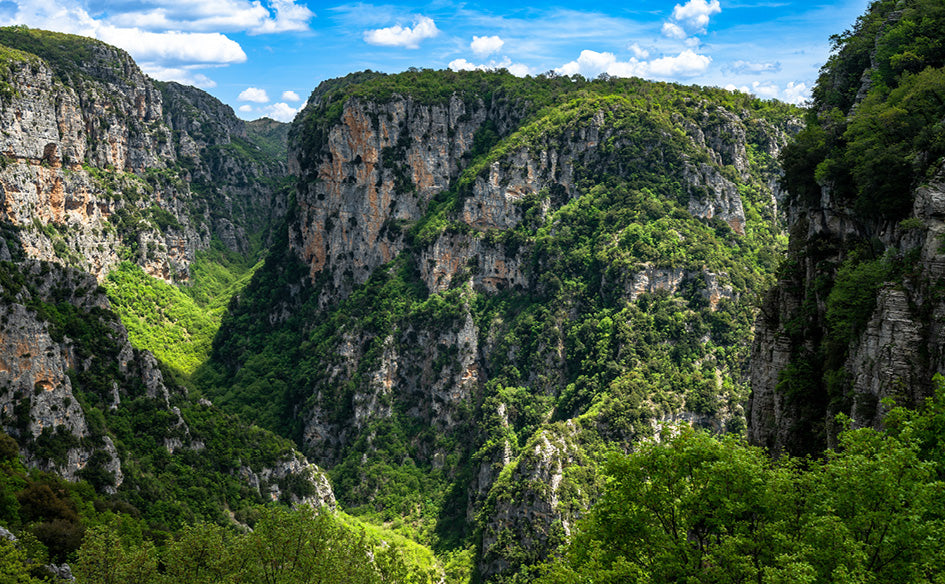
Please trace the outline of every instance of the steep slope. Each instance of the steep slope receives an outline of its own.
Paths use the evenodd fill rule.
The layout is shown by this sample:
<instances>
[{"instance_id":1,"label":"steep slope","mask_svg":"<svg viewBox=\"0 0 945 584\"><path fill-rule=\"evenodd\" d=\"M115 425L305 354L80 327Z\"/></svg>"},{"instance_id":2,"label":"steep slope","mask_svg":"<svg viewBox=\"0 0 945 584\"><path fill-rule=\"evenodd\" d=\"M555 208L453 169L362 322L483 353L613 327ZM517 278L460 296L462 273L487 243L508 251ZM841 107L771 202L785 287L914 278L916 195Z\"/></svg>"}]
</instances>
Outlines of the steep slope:
<instances>
[{"instance_id":1,"label":"steep slope","mask_svg":"<svg viewBox=\"0 0 945 584\"><path fill-rule=\"evenodd\" d=\"M391 523L442 550L473 545L482 577L501 578L541 558L568 534L570 524L593 500L599 484L595 468L608 448L627 449L662 421L683 420L719 430L743 430L744 371L753 314L747 299L770 284L779 248L776 156L799 124L796 109L723 91L629 80L585 81L579 78L515 78L508 74L413 71L392 77L365 72L320 85L290 133L291 166L301 177L283 241L276 243L251 284L232 305L214 344L214 359L196 378L217 403L294 437L313 460L328 468L339 499L351 512Z\"/></svg>"},{"instance_id":2,"label":"steep slope","mask_svg":"<svg viewBox=\"0 0 945 584\"><path fill-rule=\"evenodd\" d=\"M17 27L0 29L0 140L3 199L0 226L0 428L13 439L13 448L28 467L48 471L72 481L82 479L115 504L134 511L156 535L194 521L240 521L252 506L275 500L334 504L327 478L286 440L226 414L188 392L150 352L134 347L102 284L123 259L121 274L139 274L137 297L143 311L148 309L144 271L167 281L186 281L195 297L208 306L212 302L194 292L223 291L233 282L213 275L228 268L214 257L242 257L244 273L253 265L252 255L269 237L270 222L283 214L287 184L286 168L249 141L245 125L226 107L200 90L148 80L124 52L90 39ZM16 506L4 516L5 525L32 532L49 544L29 515L15 526ZM136 307L127 295L113 294L127 317ZM270 128L269 151L279 152L278 129Z\"/></svg>"},{"instance_id":3,"label":"steep slope","mask_svg":"<svg viewBox=\"0 0 945 584\"><path fill-rule=\"evenodd\" d=\"M19 236L28 257L74 266L96 275L100 280L123 259L137 263L150 274L167 281L184 281L198 250L208 249L215 237L228 248L241 253L258 250L260 233L265 241L269 223L283 214L287 183L285 163L274 160L248 140L245 124L234 116L231 109L200 90L173 83L156 83L146 77L124 51L86 38L15 27L0 29L2 83L5 89L0 96L0 151L5 156L0 175L4 196L1 219L20 228Z\"/></svg>"},{"instance_id":4,"label":"steep slope","mask_svg":"<svg viewBox=\"0 0 945 584\"><path fill-rule=\"evenodd\" d=\"M915 406L930 393L933 373L945 370L945 338L941 329L943 270L945 173L942 166L945 143L941 120L945 119L945 44L939 32L945 23L945 9L939 1L875 1L852 30L834 38L835 52L820 75L806 129L783 153L791 238L788 259L780 272L778 285L766 299L758 325L752 358L749 433L751 440L779 452L814 453L831 444L839 428L834 419L839 412L852 417L854 426L879 426L888 407L883 400L892 397L898 405Z\"/></svg>"}]
</instances>

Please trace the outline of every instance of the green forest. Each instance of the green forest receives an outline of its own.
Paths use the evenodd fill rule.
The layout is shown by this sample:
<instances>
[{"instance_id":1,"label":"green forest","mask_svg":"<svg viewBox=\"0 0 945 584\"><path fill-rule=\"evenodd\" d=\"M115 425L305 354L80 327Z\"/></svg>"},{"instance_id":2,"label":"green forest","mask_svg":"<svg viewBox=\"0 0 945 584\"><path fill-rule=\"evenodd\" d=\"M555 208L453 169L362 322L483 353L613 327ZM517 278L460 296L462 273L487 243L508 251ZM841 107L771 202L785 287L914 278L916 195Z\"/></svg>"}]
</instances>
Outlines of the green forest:
<instances>
[{"instance_id":1,"label":"green forest","mask_svg":"<svg viewBox=\"0 0 945 584\"><path fill-rule=\"evenodd\" d=\"M237 254L215 235L190 265L186 282L153 278L129 252L97 287L52 262L27 262L15 225L1 225L10 258L0 263L4 324L16 308L35 316L75 356L68 380L87 422L89 435L78 438L59 425L30 436L29 406L45 389L17 393L20 406L3 411L0 462L0 584L57 582L52 568L67 563L78 583L279 583L378 582L482 584L661 583L945 583L945 378L937 376L892 398L864 403L845 370L886 289L932 299L945 290L945 280L929 281L918 246L897 248L871 233L895 233L910 242L929 228L915 213L916 192L939 179L945 150L945 8L939 0L878 0L849 30L838 35L806 109L722 89L629 79L418 70L391 75L366 71L321 83L288 131L256 125L227 146L210 146L217 158L231 151L259 166L292 152L303 170L334 161L333 136L360 107L371 129L389 128L395 108L443 108L459 101L477 125L447 187L425 201L407 155L427 137L404 135L379 153L376 187L386 179L400 195L420 200L418 215L390 215L381 233L397 252L362 277L339 263L317 271L300 258L300 223L328 188L314 170L271 186L288 195L285 217L250 234L250 248ZM777 398L799 413L788 447L776 452L748 440L752 338L760 318L780 333L791 357L777 375ZM507 227L483 226L467 219L482 186L526 159L547 160L572 158L572 175L515 199ZM0 30L0 66L40 57L56 67L62 84L85 73L86 48L69 57L73 37L13 28ZM832 239L808 227L805 211L823 206L828 193L856 236ZM155 207L114 216L119 236L129 240L139 220L169 232L184 229L171 213ZM437 290L427 284L448 247L473 250ZM272 471L308 463L327 478L334 496L319 507L315 476ZM78 447L92 452L71 482L50 471ZM160 172L194 192L214 188L206 177L191 181L189 163ZM139 184L141 177L96 171L104 185ZM323 227L363 228L355 217L336 214ZM854 405L882 413L881 424L863 426ZM786 288L801 299L787 316L776 307ZM513 278L487 282L497 256ZM938 313L919 307L925 331L940 326ZM599 133L594 148L579 149L589 127ZM830 257L813 277L808 265ZM120 486L110 456L121 459ZM719 210L737 197L737 213ZM786 196L779 210L772 184ZM46 227L60 243L69 234Z\"/></svg>"}]
</instances>

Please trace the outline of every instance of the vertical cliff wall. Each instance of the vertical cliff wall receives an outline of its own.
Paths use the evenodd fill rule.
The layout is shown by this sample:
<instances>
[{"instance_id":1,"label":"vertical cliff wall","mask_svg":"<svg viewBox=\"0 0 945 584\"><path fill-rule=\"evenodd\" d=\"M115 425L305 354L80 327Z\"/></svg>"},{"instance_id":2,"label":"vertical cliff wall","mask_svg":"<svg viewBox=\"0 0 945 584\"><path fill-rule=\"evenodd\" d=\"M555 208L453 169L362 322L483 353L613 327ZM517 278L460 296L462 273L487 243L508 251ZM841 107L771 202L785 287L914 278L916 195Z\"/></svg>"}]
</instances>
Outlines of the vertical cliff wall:
<instances>
[{"instance_id":1,"label":"vertical cliff wall","mask_svg":"<svg viewBox=\"0 0 945 584\"><path fill-rule=\"evenodd\" d=\"M172 83L158 84L145 76L129 56L118 49L87 39L14 27L0 30L0 43L6 45L2 64L3 82L8 90L0 95L0 152L4 157L0 178L3 191L2 219L20 228L19 237L29 257L77 267L103 278L119 261L130 260L142 266L148 273L168 281L185 280L196 251L208 248L215 237L234 252L248 252L250 235L266 229L285 212L286 165L263 154L247 138L245 127L230 109L202 91Z\"/></svg>"},{"instance_id":2,"label":"vertical cliff wall","mask_svg":"<svg viewBox=\"0 0 945 584\"><path fill-rule=\"evenodd\" d=\"M931 2L876 2L850 32L837 38L835 51L817 83L807 128L782 155L790 236L789 253L776 285L765 301L759 317L751 363L752 396L749 409L749 438L776 451L812 454L831 444L839 428L835 415L849 415L854 426L881 426L887 397L899 405L914 406L930 393L932 376L945 368L940 314L944 308L939 293L943 280L943 140L938 129L945 113L940 96L945 95L945 51L940 42L925 43L945 21L945 10Z\"/></svg>"},{"instance_id":3,"label":"vertical cliff wall","mask_svg":"<svg viewBox=\"0 0 945 584\"><path fill-rule=\"evenodd\" d=\"M283 440L228 417L208 403L195 401L149 352L136 350L99 283L121 261L135 262L152 275L170 281L185 281L197 252L216 242L236 253L250 254L250 239L266 242L272 225L284 212L288 186L287 167L254 144L245 124L228 108L199 89L150 81L125 52L90 39L17 27L0 29L0 301L0 428L15 439L26 465L56 473L70 480L85 479L97 489L139 506L152 519L162 513L153 505L163 498L178 501L166 517L176 522L196 512L220 520L235 491L240 501L335 502L325 475ZM191 493L179 490L157 475L188 473ZM249 442L255 446L233 458L226 450ZM210 484L220 492L199 492Z\"/></svg>"},{"instance_id":4,"label":"vertical cliff wall","mask_svg":"<svg viewBox=\"0 0 945 584\"><path fill-rule=\"evenodd\" d=\"M310 457L329 470L339 498L348 508L404 525L454 546L475 540L481 574L491 580L547 555L592 500L597 487L596 467L606 447L625 449L662 423L683 420L718 430L744 428L744 368L752 311L742 300L768 285L780 249L776 155L799 126L796 109L730 93L629 80L587 82L577 78L515 78L507 74L416 71L394 76L362 73L321 85L292 128L290 165L300 176L296 207L289 213L285 249L277 245L246 291L232 305L214 345L213 377L205 390L218 402L296 438Z\"/></svg>"}]
</instances>

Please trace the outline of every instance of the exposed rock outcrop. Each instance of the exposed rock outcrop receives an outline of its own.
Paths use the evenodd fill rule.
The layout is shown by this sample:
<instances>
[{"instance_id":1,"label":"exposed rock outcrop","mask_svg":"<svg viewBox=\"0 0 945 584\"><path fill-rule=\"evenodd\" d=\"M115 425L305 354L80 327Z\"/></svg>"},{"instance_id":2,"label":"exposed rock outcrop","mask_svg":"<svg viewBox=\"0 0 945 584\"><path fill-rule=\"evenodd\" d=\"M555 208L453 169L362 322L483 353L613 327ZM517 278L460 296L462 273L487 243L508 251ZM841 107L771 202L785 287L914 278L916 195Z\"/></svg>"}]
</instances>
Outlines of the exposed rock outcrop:
<instances>
[{"instance_id":1,"label":"exposed rock outcrop","mask_svg":"<svg viewBox=\"0 0 945 584\"><path fill-rule=\"evenodd\" d=\"M884 410L881 402L887 397L902 405L916 405L930 392L933 374L945 371L945 339L935 316L945 310L934 289L945 274L945 258L941 246L941 236L945 231L945 183L942 176L917 190L911 218L915 222L865 222L830 195L830 189L825 187L820 210L796 206L788 209L793 222L792 245L797 250L793 267L768 297L758 321L750 373L753 394L749 406L749 438L776 451L806 452L830 444L838 429L832 418L840 412L851 416L854 426L881 426ZM836 359L824 354L824 337L831 333L826 315L830 288L816 282L836 279L836 268L851 258L850 253L872 238L886 251L889 262L901 262L908 255L916 268L898 283L891 278L877 290L874 309L848 346L834 347ZM792 396L788 387L801 375L806 388L820 387L817 399L804 393ZM825 371L833 371L829 389Z\"/></svg>"},{"instance_id":2,"label":"exposed rock outcrop","mask_svg":"<svg viewBox=\"0 0 945 584\"><path fill-rule=\"evenodd\" d=\"M564 536L594 487L587 475L570 482L567 497L559 489L569 464L586 463L582 440L629 441L652 432L662 421L686 421L715 430L744 428L743 409L734 396L743 381L730 356L710 355L715 344L745 343L745 337L716 338L704 322L728 322L735 301L745 296L744 276L733 277L728 267L692 259L686 250L700 245L699 237L669 229L635 240L633 228L671 213L713 230L733 248L754 229L773 229L779 218L776 155L800 124L790 116L775 124L748 110L732 111L699 97L667 117L623 100L580 96L543 117L493 87L488 95L464 90L434 98L372 87L376 74L364 73L367 88L346 99L343 86L358 79L335 80L317 89L294 125L290 139L290 166L299 174L298 213L289 223L289 243L310 281L288 283L271 308L269 323L287 322L308 291L317 299L312 311L334 323L298 355L304 361L315 350L324 360L304 366L313 371L295 388L305 453L320 465L352 473L361 468L360 485L340 497L361 505L381 494L370 469L400 465L439 477L467 476L464 519L483 530L481 571L487 579L510 573L526 558L541 558ZM647 339L698 363L691 382L701 391L659 406L647 395L634 411L607 401L588 419L576 421L588 406L619 383L629 394L649 376L641 350L641 368L620 381L593 372L598 356L582 362L572 355L598 343L603 355L630 354L634 348L609 344L595 335L627 324L635 302L655 307L665 302L668 312L700 311L691 324L661 320L661 334L679 324L678 338ZM640 206L619 219L599 217L617 224L607 239L587 244L584 233L555 239L580 225L583 195L625 188ZM580 333L570 326L597 302L614 307L614 316L592 321ZM640 250L633 261L608 263L607 247ZM586 257L564 266L568 245L587 245ZM401 311L398 297L418 290L413 312ZM585 432L548 430L552 418L565 429L584 423ZM287 280L290 269L272 269L271 280ZM377 297L380 319L367 315ZM475 472L456 465L468 455ZM526 542L513 550L504 544L513 540ZM385 97L374 100L364 97L376 90ZM672 198L673 212L658 200ZM696 339L681 339L703 326Z\"/></svg>"},{"instance_id":3,"label":"exposed rock outcrop","mask_svg":"<svg viewBox=\"0 0 945 584\"><path fill-rule=\"evenodd\" d=\"M133 260L153 276L169 281L185 280L197 250L208 248L215 236L233 251L248 252L250 234L265 230L285 213L285 193L278 184L286 174L286 166L254 151L259 149L247 140L244 123L234 116L232 110L204 92L172 83L158 84L145 76L125 52L96 41L63 35L58 41L78 53L74 63L43 60L43 43L33 44L33 36L51 33L8 28L5 40L42 53L13 52L6 81L13 89L0 97L0 151L4 155L0 180L3 193L0 219L20 227L23 244L29 257L77 267L103 278L119 261Z\"/></svg>"},{"instance_id":4,"label":"exposed rock outcrop","mask_svg":"<svg viewBox=\"0 0 945 584\"><path fill-rule=\"evenodd\" d=\"M940 148L915 137L933 129L945 113L940 101L899 98L923 93L927 77L937 89L944 61L941 53L926 49L918 29L939 30L943 16L915 1L873 3L848 34L841 35L814 88L808 129L783 152L786 213L790 227L789 251L777 285L764 303L758 324L751 370L750 439L777 452L816 453L833 444L842 426L835 421L839 413L851 417L853 426L882 427L887 397L900 406L915 407L931 393L934 374L945 372L945 340L939 318L945 308L941 298L945 261L942 246L945 191L945 171ZM902 135L889 120L894 114L913 123L915 130ZM912 59L907 73L896 64L904 55Z\"/></svg>"},{"instance_id":5,"label":"exposed rock outcrop","mask_svg":"<svg viewBox=\"0 0 945 584\"><path fill-rule=\"evenodd\" d=\"M0 427L16 439L26 465L53 471L70 480L85 479L101 491L113 493L128 480L139 490L140 470L141 443L170 457L199 458L210 447L194 435L186 421L187 391L165 376L155 356L130 346L128 335L98 284L120 261L136 261L148 274L169 281L187 280L189 264L216 240L232 252L253 253L251 240L265 242L285 212L289 183L284 157L286 125L271 121L252 127L235 117L231 109L199 89L150 80L124 51L87 38L15 27L0 29L4 50L0 99L0 337ZM241 468L263 497L334 505L326 475L284 444L271 448L285 455L271 466L261 464L259 455ZM253 140L265 136L265 150Z\"/></svg>"}]
</instances>

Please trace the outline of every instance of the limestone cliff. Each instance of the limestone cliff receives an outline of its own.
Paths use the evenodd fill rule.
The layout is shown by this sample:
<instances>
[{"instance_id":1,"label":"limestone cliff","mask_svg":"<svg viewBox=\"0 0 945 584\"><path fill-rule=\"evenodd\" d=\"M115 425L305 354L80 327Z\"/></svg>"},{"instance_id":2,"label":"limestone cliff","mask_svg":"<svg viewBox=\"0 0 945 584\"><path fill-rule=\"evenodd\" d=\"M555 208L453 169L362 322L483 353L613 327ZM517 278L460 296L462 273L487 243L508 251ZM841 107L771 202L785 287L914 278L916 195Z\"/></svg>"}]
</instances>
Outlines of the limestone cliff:
<instances>
[{"instance_id":1,"label":"limestone cliff","mask_svg":"<svg viewBox=\"0 0 945 584\"><path fill-rule=\"evenodd\" d=\"M759 315L751 363L752 397L749 406L749 439L776 452L813 453L831 445L840 427L835 418L839 413L851 417L853 425L881 427L888 397L898 405L915 406L930 392L933 374L945 371L945 345L940 322L944 308L939 291L945 275L945 258L942 247L945 189L941 141L921 139L945 114L940 101L924 101L920 96L942 91L943 55L912 41L943 24L941 11L927 11L921 2L878 2L859 19L851 33L837 40L836 51L822 71L806 130L782 154L790 239L788 258ZM897 124L912 124L913 132L898 134ZM905 70L899 65L906 54L911 60Z\"/></svg>"},{"instance_id":2,"label":"limestone cliff","mask_svg":"<svg viewBox=\"0 0 945 584\"><path fill-rule=\"evenodd\" d=\"M16 440L26 465L52 471L70 480L85 479L96 488L142 504L169 495L154 488L154 463L187 466L197 481L216 482L222 490L192 504L227 506L222 485L231 483L248 490L244 500L335 503L327 478L287 443L262 430L247 428L207 403L196 404L150 352L135 350L99 283L120 261L135 261L150 274L169 281L186 281L190 263L215 240L240 255L254 253L249 240L267 241L272 223L285 213L287 166L273 157L285 153L277 127L264 130L271 136L264 152L230 108L200 90L148 79L125 52L91 39L16 27L0 29L0 186L3 190L0 228L0 427ZM231 457L228 449L252 440L254 447Z\"/></svg>"},{"instance_id":3,"label":"limestone cliff","mask_svg":"<svg viewBox=\"0 0 945 584\"><path fill-rule=\"evenodd\" d=\"M247 138L245 127L230 109L202 91L172 83L158 84L144 75L126 52L89 39L14 27L0 30L0 42L10 48L4 54L3 71L6 90L0 97L0 149L4 157L0 177L4 197L0 218L21 228L21 239L29 257L77 267L103 278L119 261L132 260L151 274L168 281L185 280L197 250L208 248L214 236L235 252L248 252L250 234L264 230L284 213L286 166L263 155Z\"/></svg>"},{"instance_id":4,"label":"limestone cliff","mask_svg":"<svg viewBox=\"0 0 945 584\"><path fill-rule=\"evenodd\" d=\"M752 310L739 301L760 290L776 265L779 222L776 155L800 126L795 109L732 94L632 80L594 81L553 77L518 80L507 74L415 71L396 76L362 73L318 87L290 131L290 167L300 175L296 208L289 210L285 249L275 247L253 282L232 305L214 345L214 363L227 388L218 398L237 405L254 403L260 421L296 438L311 459L329 470L340 501L350 508L369 510L387 521L404 521L447 538L476 537L482 576L502 577L547 554L596 493L600 445L624 449L665 422L681 419L721 431L744 429L744 362ZM265 370L267 392L253 380Z\"/></svg>"},{"instance_id":5,"label":"limestone cliff","mask_svg":"<svg viewBox=\"0 0 945 584\"><path fill-rule=\"evenodd\" d=\"M93 275L31 259L18 263L2 262L0 316L0 428L18 441L25 464L54 472L70 480L85 479L104 492L115 493L128 476L127 465L137 466L137 458L145 454L128 443L130 436L116 429L127 423L129 412L147 425L133 428L140 435L147 435L171 455L190 451L190 457L207 449L203 432L193 433L180 411L187 403L181 388L167 381L152 354L131 348L125 331ZM288 451L268 464L249 460L232 475L258 491L261 498L334 505L334 495L322 472L296 452ZM153 412L154 419L141 418L147 411ZM297 486L285 490L288 480Z\"/></svg>"}]
</instances>

